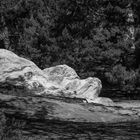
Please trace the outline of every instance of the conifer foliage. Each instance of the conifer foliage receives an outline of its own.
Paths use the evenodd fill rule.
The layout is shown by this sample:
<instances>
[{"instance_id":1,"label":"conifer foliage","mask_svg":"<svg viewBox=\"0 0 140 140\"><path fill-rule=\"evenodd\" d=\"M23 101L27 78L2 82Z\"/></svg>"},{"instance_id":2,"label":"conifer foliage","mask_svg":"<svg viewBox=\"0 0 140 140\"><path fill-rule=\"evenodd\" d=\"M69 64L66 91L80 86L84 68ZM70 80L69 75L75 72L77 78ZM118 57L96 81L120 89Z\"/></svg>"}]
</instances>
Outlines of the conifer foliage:
<instances>
[{"instance_id":1,"label":"conifer foliage","mask_svg":"<svg viewBox=\"0 0 140 140\"><path fill-rule=\"evenodd\" d=\"M139 12L140 0L131 0L84 0L14 0L0 0L0 48L5 48L13 51L19 55L35 62L41 69L52 66L65 63L74 68L81 77L94 76L98 76L102 80L104 84L111 84L124 87L136 87L140 83L139 79L140 75L139 61L138 61L140 54L139 40L140 32L140 16ZM128 33L131 26L136 30L133 38ZM132 22L128 19L128 15L131 10L133 14ZM132 45L136 47L133 49Z\"/></svg>"}]
</instances>

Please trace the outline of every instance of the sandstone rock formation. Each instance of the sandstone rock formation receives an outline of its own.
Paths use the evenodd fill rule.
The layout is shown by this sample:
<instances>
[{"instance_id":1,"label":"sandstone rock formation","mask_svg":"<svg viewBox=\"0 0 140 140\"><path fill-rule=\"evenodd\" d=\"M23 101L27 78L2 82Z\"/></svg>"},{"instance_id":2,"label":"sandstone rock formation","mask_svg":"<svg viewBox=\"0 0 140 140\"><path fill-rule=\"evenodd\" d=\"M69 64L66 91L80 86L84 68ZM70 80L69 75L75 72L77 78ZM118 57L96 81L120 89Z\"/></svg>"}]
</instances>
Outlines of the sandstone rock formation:
<instances>
[{"instance_id":1,"label":"sandstone rock formation","mask_svg":"<svg viewBox=\"0 0 140 140\"><path fill-rule=\"evenodd\" d=\"M60 122L58 121L77 122L112 122L112 123L116 122L131 121L138 120L140 116L140 103L136 106L127 107L115 106L114 107L110 106L105 106L92 103L88 104L82 103L79 99L79 101L74 102L75 99L70 99L69 97L69 102L67 102L66 98L58 98L46 96L31 96L21 97L17 96L5 95L0 93L0 112L2 111L6 116L10 117L14 117L20 119L24 119L30 121L38 121L42 120L44 122L42 123L49 121L54 121Z\"/></svg>"},{"instance_id":2,"label":"sandstone rock formation","mask_svg":"<svg viewBox=\"0 0 140 140\"><path fill-rule=\"evenodd\" d=\"M47 68L43 70L45 74L49 79L49 81L53 83L62 89L63 89L63 91L67 92L67 96L69 92L71 97L82 98L86 99L88 101L86 102L91 102L98 103L106 105L113 105L113 101L112 100L108 98L98 97L100 93L102 86L101 81L97 78L93 77L90 77L86 79L80 79L75 70L70 67L66 65L58 65L58 66Z\"/></svg>"},{"instance_id":3,"label":"sandstone rock formation","mask_svg":"<svg viewBox=\"0 0 140 140\"><path fill-rule=\"evenodd\" d=\"M8 117L13 117L30 121L38 121L40 120L47 123L49 121L54 121L86 122L110 122L131 121L136 120L140 118L140 105L136 105L128 106L130 104L116 104L114 105L111 99L107 98L99 97L100 91L102 87L101 82L98 78L90 77L86 79L80 79L76 72L73 69L66 65L60 65L42 70L37 67L34 63L24 58L22 58L11 52L7 50L0 49L0 112L4 113ZM84 104L83 101L92 102ZM29 94L26 93L29 92Z\"/></svg>"},{"instance_id":4,"label":"sandstone rock formation","mask_svg":"<svg viewBox=\"0 0 140 140\"><path fill-rule=\"evenodd\" d=\"M24 58L19 57L15 54L14 53L7 50L1 49L0 50L0 83L3 84L5 83L18 86L23 86L28 87L26 88L33 90L37 85L38 87L40 86L36 84L40 84L38 82L39 80L41 85L42 83L45 85L46 85L46 77L44 76L42 71L32 62ZM41 90L43 90L44 87L43 86ZM40 89L38 88L36 88L36 90ZM37 92L39 91L35 91Z\"/></svg>"},{"instance_id":5,"label":"sandstone rock formation","mask_svg":"<svg viewBox=\"0 0 140 140\"><path fill-rule=\"evenodd\" d=\"M20 57L15 54L14 53L4 49L0 49L0 83L3 84L8 84L12 85L25 87L26 89L30 91L34 94L40 95L43 94L50 94L56 96L72 97L78 98L82 98L87 100L87 102L93 102L102 104L107 105L111 105L114 103L110 100L112 99L98 97L100 93L100 91L102 87L101 81L97 78L93 77L94 78L90 77L86 79L80 79L75 70L70 67L66 65L60 65L53 67L47 68L43 70L39 69L34 63L29 60Z\"/></svg>"}]
</instances>

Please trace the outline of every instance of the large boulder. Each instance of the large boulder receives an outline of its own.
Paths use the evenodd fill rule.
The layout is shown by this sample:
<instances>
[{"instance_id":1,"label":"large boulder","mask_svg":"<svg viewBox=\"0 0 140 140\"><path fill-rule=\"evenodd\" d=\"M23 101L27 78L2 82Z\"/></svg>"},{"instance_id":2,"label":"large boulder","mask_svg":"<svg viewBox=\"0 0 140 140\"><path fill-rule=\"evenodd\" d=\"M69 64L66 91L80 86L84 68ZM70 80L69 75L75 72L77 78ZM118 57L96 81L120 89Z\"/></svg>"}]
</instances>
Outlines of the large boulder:
<instances>
[{"instance_id":1,"label":"large boulder","mask_svg":"<svg viewBox=\"0 0 140 140\"><path fill-rule=\"evenodd\" d=\"M87 102L93 102L107 105L111 105L113 103L110 99L98 97L100 93L100 91L102 87L101 81L97 78L93 77L94 78L90 77L86 79L80 79L75 70L70 67L66 65L60 65L44 69L44 70L39 69L34 63L29 60L22 58L18 56L12 52L4 49L0 49L0 84L6 84L23 87L30 91L34 94L49 94L57 96L66 96L70 97L83 98L87 100Z\"/></svg>"},{"instance_id":2,"label":"large boulder","mask_svg":"<svg viewBox=\"0 0 140 140\"><path fill-rule=\"evenodd\" d=\"M46 85L47 85L47 79L44 75L41 69L40 69L32 62L24 58L22 58L18 56L12 52L4 49L0 49L0 81L1 85L4 84L14 85L17 86L21 86L25 87L30 90L34 90L36 93L44 90ZM38 88L39 87L41 88Z\"/></svg>"},{"instance_id":3,"label":"large boulder","mask_svg":"<svg viewBox=\"0 0 140 140\"><path fill-rule=\"evenodd\" d=\"M52 82L57 85L66 90L71 91L69 92L73 94L70 96L75 96L81 98L86 98L91 99L99 97L100 91L102 87L101 81L97 78L93 77L95 78L90 77L86 79L80 79L75 70L70 67L66 65L58 65L53 67L47 68L43 70L45 74L49 79L50 82Z\"/></svg>"},{"instance_id":4,"label":"large boulder","mask_svg":"<svg viewBox=\"0 0 140 140\"><path fill-rule=\"evenodd\" d=\"M90 77L86 79L80 79L75 70L70 67L66 65L58 65L56 66L44 69L43 71L47 77L48 77L50 82L52 82L56 85L60 87L63 91L67 92L67 97L69 93L71 97L82 98L87 100L87 102L91 102L98 103L106 105L114 105L113 101L111 99L102 97L99 97L100 92L102 87L101 80L95 77Z\"/></svg>"}]
</instances>

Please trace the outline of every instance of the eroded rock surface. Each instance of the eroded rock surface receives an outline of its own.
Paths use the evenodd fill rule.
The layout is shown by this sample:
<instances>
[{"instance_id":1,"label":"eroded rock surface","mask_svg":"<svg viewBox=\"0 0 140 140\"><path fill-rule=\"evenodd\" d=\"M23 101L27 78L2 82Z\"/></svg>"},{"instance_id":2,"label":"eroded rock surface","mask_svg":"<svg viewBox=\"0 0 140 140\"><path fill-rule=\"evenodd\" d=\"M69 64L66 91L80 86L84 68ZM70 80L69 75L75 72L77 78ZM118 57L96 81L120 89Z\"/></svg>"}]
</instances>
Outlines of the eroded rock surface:
<instances>
[{"instance_id":1,"label":"eroded rock surface","mask_svg":"<svg viewBox=\"0 0 140 140\"><path fill-rule=\"evenodd\" d=\"M70 67L66 65L60 65L53 67L47 68L43 70L39 69L34 63L29 60L20 57L15 54L14 53L4 49L0 49L0 83L3 84L5 83L17 86L22 86L33 93L34 94L39 94L37 95L46 94L51 94L57 96L62 96L71 97L82 98L87 99L87 102L93 102L107 105L111 105L111 99L105 98L98 98L100 91L102 87L101 81L97 78L93 77L94 78L90 77L86 79L80 79L75 70Z\"/></svg>"},{"instance_id":2,"label":"eroded rock surface","mask_svg":"<svg viewBox=\"0 0 140 140\"><path fill-rule=\"evenodd\" d=\"M102 87L101 81L97 78L93 77L95 78L90 77L86 79L80 79L75 70L70 67L66 65L59 65L54 67L48 68L47 68L43 70L45 74L49 79L49 81L53 83L65 91L69 91L71 97L83 98L90 102L94 102L95 99L97 99L100 93L100 91ZM96 102L97 104L97 101ZM101 101L100 102L101 104Z\"/></svg>"},{"instance_id":3,"label":"eroded rock surface","mask_svg":"<svg viewBox=\"0 0 140 140\"><path fill-rule=\"evenodd\" d=\"M24 58L22 58L11 52L7 50L0 49L0 110L5 114L9 116L11 115L17 117L33 120L58 120L63 121L86 122L112 122L129 121L136 120L140 118L140 110L139 106L130 106L122 104L114 104L112 100L108 98L99 97L100 91L102 87L101 81L97 78L93 77L90 77L86 79L80 79L75 70L70 67L66 65L60 65L53 67L47 68L43 70L39 69L34 63ZM87 102L89 103L82 103Z\"/></svg>"},{"instance_id":4,"label":"eroded rock surface","mask_svg":"<svg viewBox=\"0 0 140 140\"><path fill-rule=\"evenodd\" d=\"M67 102L65 97L62 99L44 96L34 96L20 97L16 96L6 95L0 93L0 110L5 114L8 116L12 116L15 117L19 119L23 119L33 121L37 121L42 120L43 122L52 120L72 122L108 122L113 123L117 122L130 121L134 121L139 119L140 109L139 107L124 108L120 106L113 106L115 107L95 104L94 103L86 104L78 102L74 103L74 99L69 102Z\"/></svg>"}]
</instances>

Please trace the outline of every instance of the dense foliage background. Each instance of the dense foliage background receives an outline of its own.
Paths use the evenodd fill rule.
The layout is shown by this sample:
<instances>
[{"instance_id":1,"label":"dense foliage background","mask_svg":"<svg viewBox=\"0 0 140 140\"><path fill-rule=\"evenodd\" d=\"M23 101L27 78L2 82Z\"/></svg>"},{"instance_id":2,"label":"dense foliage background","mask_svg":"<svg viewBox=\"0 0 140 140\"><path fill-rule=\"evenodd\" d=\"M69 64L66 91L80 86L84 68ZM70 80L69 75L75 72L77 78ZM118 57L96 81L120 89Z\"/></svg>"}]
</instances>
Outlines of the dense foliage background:
<instances>
[{"instance_id":1,"label":"dense foliage background","mask_svg":"<svg viewBox=\"0 0 140 140\"><path fill-rule=\"evenodd\" d=\"M140 61L139 63L140 54L140 0L0 0L0 48L4 48L12 51L21 56L31 60L37 64L41 69L60 64L66 64L74 68L77 72L79 76L83 78L91 76L98 76L102 81L104 86L117 87L125 89L134 89L140 85ZM128 34L128 29L131 25L135 28L135 37L132 41L131 38L125 39ZM128 23L128 12L132 10L134 17L134 21Z\"/></svg>"}]
</instances>

